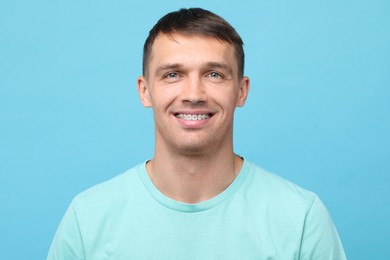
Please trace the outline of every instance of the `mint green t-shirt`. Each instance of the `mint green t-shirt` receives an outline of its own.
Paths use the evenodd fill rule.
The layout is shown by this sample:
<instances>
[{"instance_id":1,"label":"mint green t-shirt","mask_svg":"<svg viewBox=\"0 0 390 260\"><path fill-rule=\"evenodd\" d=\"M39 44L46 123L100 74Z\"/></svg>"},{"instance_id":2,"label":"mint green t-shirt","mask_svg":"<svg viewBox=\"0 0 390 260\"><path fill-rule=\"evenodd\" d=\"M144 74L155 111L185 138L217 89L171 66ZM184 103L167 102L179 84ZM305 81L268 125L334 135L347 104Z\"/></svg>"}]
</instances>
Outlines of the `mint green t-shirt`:
<instances>
[{"instance_id":1,"label":"mint green t-shirt","mask_svg":"<svg viewBox=\"0 0 390 260\"><path fill-rule=\"evenodd\" d=\"M207 201L195 204L180 203L165 196L153 185L146 171L145 162L110 180L91 188L77 196L70 205L57 231L49 252L48 259L62 259L66 260L81 259L95 260L104 259L183 259L187 260L196 259L277 259L281 260L304 259L320 260L325 259L341 260L346 259L336 230L326 209L317 196L278 176L267 172L244 159L242 168L233 183L219 195Z\"/></svg>"}]
</instances>

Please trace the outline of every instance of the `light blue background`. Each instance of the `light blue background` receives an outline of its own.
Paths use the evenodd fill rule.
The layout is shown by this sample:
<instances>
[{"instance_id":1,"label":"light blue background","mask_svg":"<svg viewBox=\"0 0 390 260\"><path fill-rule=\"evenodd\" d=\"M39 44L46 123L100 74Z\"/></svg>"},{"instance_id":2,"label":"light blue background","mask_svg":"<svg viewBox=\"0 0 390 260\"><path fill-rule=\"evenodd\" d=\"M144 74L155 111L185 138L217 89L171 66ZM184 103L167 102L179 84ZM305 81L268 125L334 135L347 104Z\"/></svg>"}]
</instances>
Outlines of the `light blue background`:
<instances>
[{"instance_id":1,"label":"light blue background","mask_svg":"<svg viewBox=\"0 0 390 260\"><path fill-rule=\"evenodd\" d=\"M0 250L2 259L44 259L57 226L67 206L76 194L93 185L112 177L152 156L153 152L153 124L151 111L140 106L136 90L136 77L141 74L141 59L143 42L154 23L164 14L182 7L198 6L209 9L226 18L237 30L245 40L246 62L246 73L251 79L251 90L247 105L236 112L235 144L236 152L267 169L319 194L333 217L349 259L390 259L390 193L388 188L390 181L390 90L390 2L377 0L283 1L279 0L253 1L179 1L102 1L58 0L54 1L2 1L0 8L0 169L1 176L0 201Z\"/></svg>"}]
</instances>

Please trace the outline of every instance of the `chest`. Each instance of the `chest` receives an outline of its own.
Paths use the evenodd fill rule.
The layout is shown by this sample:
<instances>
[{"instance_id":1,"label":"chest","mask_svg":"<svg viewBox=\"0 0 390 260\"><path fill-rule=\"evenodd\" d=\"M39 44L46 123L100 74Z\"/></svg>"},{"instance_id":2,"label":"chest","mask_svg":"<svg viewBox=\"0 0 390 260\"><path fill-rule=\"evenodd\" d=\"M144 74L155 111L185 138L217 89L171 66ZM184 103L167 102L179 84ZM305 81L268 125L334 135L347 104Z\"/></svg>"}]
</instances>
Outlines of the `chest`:
<instances>
[{"instance_id":1,"label":"chest","mask_svg":"<svg viewBox=\"0 0 390 260\"><path fill-rule=\"evenodd\" d=\"M117 214L116 218L110 217L108 222L103 219L98 225L103 227L98 237L86 238L85 252L92 259L220 259L297 259L299 252L302 229L300 223L291 223L291 218L287 218L275 217L269 210L243 205L228 204L210 212L187 213L177 213L164 209L155 208L143 209L129 209Z\"/></svg>"}]
</instances>

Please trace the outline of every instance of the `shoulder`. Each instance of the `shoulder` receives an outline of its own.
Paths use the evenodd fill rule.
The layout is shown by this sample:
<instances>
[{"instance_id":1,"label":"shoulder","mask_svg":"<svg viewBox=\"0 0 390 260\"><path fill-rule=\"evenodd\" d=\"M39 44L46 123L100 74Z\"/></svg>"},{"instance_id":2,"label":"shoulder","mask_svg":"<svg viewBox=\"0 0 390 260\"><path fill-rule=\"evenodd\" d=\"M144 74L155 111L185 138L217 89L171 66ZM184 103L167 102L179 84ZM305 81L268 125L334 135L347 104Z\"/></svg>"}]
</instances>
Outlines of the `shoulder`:
<instances>
[{"instance_id":1,"label":"shoulder","mask_svg":"<svg viewBox=\"0 0 390 260\"><path fill-rule=\"evenodd\" d=\"M246 183L247 192L252 193L262 204L266 204L268 207L284 209L290 209L295 212L300 211L306 212L309 211L311 206L316 199L316 194L292 182L266 170L249 161L245 161L248 172Z\"/></svg>"},{"instance_id":2,"label":"shoulder","mask_svg":"<svg viewBox=\"0 0 390 260\"><path fill-rule=\"evenodd\" d=\"M291 245L293 241L298 241L299 248L300 259L346 259L343 250L342 246L335 227L325 206L316 194L301 187L273 173L267 171L247 161L248 176L245 182L246 188L245 192L251 194L251 204L256 211L254 214L259 219L267 219L266 226L262 227L271 231L268 233L273 235L273 241L282 241L281 244Z\"/></svg>"},{"instance_id":3,"label":"shoulder","mask_svg":"<svg viewBox=\"0 0 390 260\"><path fill-rule=\"evenodd\" d=\"M145 164L140 164L116 176L111 179L96 185L82 192L75 197L72 202L72 206L76 209L93 209L97 207L101 208L107 206L111 207L116 205L119 206L119 205L127 202L138 189L142 188L140 184L139 175L139 171L141 171Z\"/></svg>"}]
</instances>

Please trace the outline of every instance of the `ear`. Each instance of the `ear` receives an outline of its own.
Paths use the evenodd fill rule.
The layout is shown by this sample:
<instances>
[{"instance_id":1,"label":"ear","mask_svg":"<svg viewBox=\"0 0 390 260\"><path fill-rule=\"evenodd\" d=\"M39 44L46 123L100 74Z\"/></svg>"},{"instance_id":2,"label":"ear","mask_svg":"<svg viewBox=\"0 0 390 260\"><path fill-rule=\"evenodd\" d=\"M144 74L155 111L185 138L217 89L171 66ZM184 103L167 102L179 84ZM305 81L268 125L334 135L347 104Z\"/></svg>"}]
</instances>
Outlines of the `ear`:
<instances>
[{"instance_id":1,"label":"ear","mask_svg":"<svg viewBox=\"0 0 390 260\"><path fill-rule=\"evenodd\" d=\"M140 76L137 80L137 85L138 91L142 105L145 107L152 107L152 103L151 103L149 91L147 82L145 78L146 77Z\"/></svg>"},{"instance_id":2,"label":"ear","mask_svg":"<svg viewBox=\"0 0 390 260\"><path fill-rule=\"evenodd\" d=\"M236 104L237 107L241 107L244 106L248 95L250 85L250 81L248 77L244 76L240 81L240 86L239 93Z\"/></svg>"}]
</instances>

